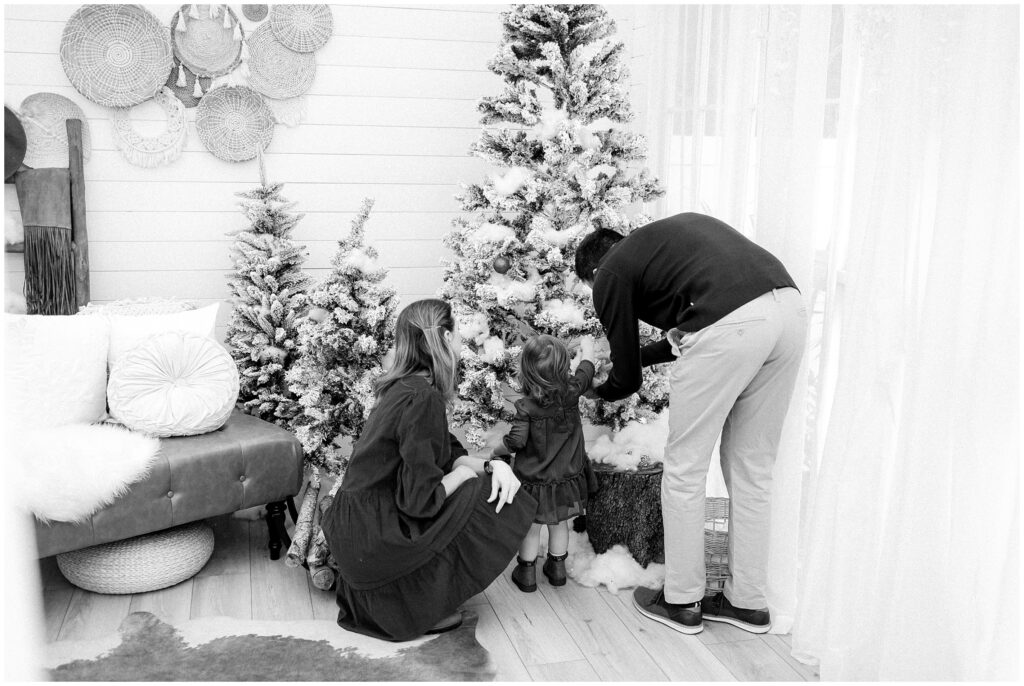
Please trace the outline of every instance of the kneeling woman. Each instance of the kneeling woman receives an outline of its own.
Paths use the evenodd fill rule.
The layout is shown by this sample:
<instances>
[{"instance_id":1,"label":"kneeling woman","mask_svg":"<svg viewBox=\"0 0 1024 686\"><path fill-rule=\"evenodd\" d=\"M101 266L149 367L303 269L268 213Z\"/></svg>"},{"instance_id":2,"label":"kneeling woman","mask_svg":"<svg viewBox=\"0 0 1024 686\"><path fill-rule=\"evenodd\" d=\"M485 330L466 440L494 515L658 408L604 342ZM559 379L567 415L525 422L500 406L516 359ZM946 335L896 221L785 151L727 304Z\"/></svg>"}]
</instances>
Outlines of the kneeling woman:
<instances>
[{"instance_id":1,"label":"kneeling woman","mask_svg":"<svg viewBox=\"0 0 1024 686\"><path fill-rule=\"evenodd\" d=\"M425 634L454 628L462 622L457 607L485 588L506 568L534 519L537 503L526 491L517 493L520 484L506 463L470 457L448 430L446 411L454 397L461 340L449 304L430 298L409 304L397 319L394 365L375 385L377 401L355 446L343 483L324 517L324 529L331 552L340 566L337 584L338 622L343 628L391 641L409 640Z\"/></svg>"}]
</instances>

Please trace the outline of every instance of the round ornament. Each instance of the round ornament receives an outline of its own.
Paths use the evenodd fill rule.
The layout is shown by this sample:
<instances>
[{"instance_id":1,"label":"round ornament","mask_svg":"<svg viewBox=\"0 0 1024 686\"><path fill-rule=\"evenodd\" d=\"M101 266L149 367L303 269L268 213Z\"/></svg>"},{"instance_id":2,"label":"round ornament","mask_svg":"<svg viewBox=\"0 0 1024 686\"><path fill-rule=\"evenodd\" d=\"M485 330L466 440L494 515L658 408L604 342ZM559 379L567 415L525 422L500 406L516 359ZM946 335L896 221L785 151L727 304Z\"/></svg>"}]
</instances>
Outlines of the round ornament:
<instances>
[{"instance_id":1,"label":"round ornament","mask_svg":"<svg viewBox=\"0 0 1024 686\"><path fill-rule=\"evenodd\" d=\"M185 105L165 86L152 98L165 112L167 119L167 129L157 136L143 136L132 127L131 110L127 108L116 109L112 116L113 132L116 145L126 159L133 165L150 168L170 163L180 157L186 138Z\"/></svg>"},{"instance_id":2,"label":"round ornament","mask_svg":"<svg viewBox=\"0 0 1024 686\"><path fill-rule=\"evenodd\" d=\"M196 109L196 126L199 137L205 147L216 156L227 161L244 161L254 158L272 142L274 122L271 111L261 95L250 88L242 86L223 86L212 89L204 96Z\"/></svg>"},{"instance_id":3,"label":"round ornament","mask_svg":"<svg viewBox=\"0 0 1024 686\"><path fill-rule=\"evenodd\" d=\"M64 28L60 46L60 59L68 79L80 93L92 101L107 107L128 107L142 102L153 96L165 82L172 65L172 46L167 30L157 17L140 5L114 4L94 4L81 6L70 18Z\"/></svg>"},{"instance_id":4,"label":"round ornament","mask_svg":"<svg viewBox=\"0 0 1024 686\"><path fill-rule=\"evenodd\" d=\"M312 52L324 46L329 40L333 30L333 17L330 7L325 4L276 4L271 9L269 22L274 34L283 45L292 50L305 53Z\"/></svg>"},{"instance_id":5,"label":"round ornament","mask_svg":"<svg viewBox=\"0 0 1024 686\"><path fill-rule=\"evenodd\" d=\"M268 13L268 6L264 4L242 4L242 12L246 19L255 22L261 21L267 17Z\"/></svg>"},{"instance_id":6,"label":"round ornament","mask_svg":"<svg viewBox=\"0 0 1024 686\"><path fill-rule=\"evenodd\" d=\"M286 47L278 40L268 24L261 24L251 35L247 41L250 56L247 63L250 70L249 85L260 93L275 99L285 99L299 96L307 92L312 85L317 70L314 54L297 52Z\"/></svg>"},{"instance_id":7,"label":"round ornament","mask_svg":"<svg viewBox=\"0 0 1024 686\"><path fill-rule=\"evenodd\" d=\"M88 120L79 106L71 100L59 94L44 92L30 95L22 102L19 113L27 140L27 148L23 163L30 168L55 167L65 168L69 165L68 142L66 123L67 119L79 119L82 123L83 159L88 160L91 155L91 136Z\"/></svg>"},{"instance_id":8,"label":"round ornament","mask_svg":"<svg viewBox=\"0 0 1024 686\"><path fill-rule=\"evenodd\" d=\"M499 256L494 259L492 263L492 269L499 274L506 274L511 267L511 263L509 259L503 256Z\"/></svg>"},{"instance_id":9,"label":"round ornament","mask_svg":"<svg viewBox=\"0 0 1024 686\"><path fill-rule=\"evenodd\" d=\"M175 57L190 70L201 77L216 77L226 75L237 67L241 62L244 31L236 15L227 5L193 5L181 5L171 20L171 38Z\"/></svg>"}]
</instances>

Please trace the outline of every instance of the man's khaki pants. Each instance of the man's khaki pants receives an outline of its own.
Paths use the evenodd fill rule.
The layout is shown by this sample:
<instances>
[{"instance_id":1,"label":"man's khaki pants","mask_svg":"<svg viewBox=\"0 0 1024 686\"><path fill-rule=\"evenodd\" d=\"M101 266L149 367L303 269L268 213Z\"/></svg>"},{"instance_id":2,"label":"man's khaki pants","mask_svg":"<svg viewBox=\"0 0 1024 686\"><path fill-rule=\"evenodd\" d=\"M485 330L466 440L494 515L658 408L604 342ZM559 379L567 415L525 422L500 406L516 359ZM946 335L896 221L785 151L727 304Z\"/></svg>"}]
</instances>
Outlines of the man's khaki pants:
<instances>
[{"instance_id":1,"label":"man's khaki pants","mask_svg":"<svg viewBox=\"0 0 1024 686\"><path fill-rule=\"evenodd\" d=\"M705 595L704 520L705 489L710 460L717 438L721 434L721 467L730 498L728 555L731 577L725 584L725 595L736 608L761 609L767 606L765 595L770 519L772 470L783 425L803 352L806 328L806 310L800 293L794 288L780 288L767 293L741 307L714 324L694 333L671 332L669 337L678 356L670 372L669 436L665 455L662 489L666 565L665 600L672 604L697 602Z\"/></svg>"}]
</instances>

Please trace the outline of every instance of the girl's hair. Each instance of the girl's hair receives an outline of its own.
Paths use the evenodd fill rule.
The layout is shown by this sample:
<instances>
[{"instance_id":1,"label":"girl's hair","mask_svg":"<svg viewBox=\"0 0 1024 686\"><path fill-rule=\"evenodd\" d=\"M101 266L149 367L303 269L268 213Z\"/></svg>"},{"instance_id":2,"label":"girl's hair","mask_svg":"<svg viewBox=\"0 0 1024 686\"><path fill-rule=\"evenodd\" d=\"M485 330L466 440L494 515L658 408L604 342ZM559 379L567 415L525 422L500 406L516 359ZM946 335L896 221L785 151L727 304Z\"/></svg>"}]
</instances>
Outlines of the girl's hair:
<instances>
[{"instance_id":1,"label":"girl's hair","mask_svg":"<svg viewBox=\"0 0 1024 686\"><path fill-rule=\"evenodd\" d=\"M444 397L449 404L453 402L457 380L458 359L455 351L444 336L444 331L453 332L454 321L450 304L438 299L425 299L411 303L400 312L396 323L394 364L374 384L374 395L378 398L396 382L417 372L426 371L432 384Z\"/></svg>"},{"instance_id":2,"label":"girl's hair","mask_svg":"<svg viewBox=\"0 0 1024 686\"><path fill-rule=\"evenodd\" d=\"M550 335L542 334L530 338L524 345L520 359L519 372L519 380L522 386L523 394L536 400L545 407L568 391L568 378L570 363L569 351L560 340Z\"/></svg>"}]
</instances>

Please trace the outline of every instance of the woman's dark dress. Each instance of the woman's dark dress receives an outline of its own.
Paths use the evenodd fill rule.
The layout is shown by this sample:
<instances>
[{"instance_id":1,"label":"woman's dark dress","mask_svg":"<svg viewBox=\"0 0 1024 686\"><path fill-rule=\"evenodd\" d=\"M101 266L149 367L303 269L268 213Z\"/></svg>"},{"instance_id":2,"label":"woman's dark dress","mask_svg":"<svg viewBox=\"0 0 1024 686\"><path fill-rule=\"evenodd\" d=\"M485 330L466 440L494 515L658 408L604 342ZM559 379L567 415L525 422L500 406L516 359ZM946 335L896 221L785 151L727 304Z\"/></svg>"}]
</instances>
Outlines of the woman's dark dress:
<instances>
[{"instance_id":1,"label":"woman's dark dress","mask_svg":"<svg viewBox=\"0 0 1024 686\"><path fill-rule=\"evenodd\" d=\"M487 586L505 569L528 530L536 510L536 500L521 491L496 514L496 503L486 503L491 487L489 475L468 480L446 499L441 480L465 449L448 431L444 398L423 376L410 376L393 384L379 399L354 447L348 470L332 503L324 515L324 531L331 551L340 568L337 583L338 624L349 630L392 641L410 640L419 636Z\"/></svg>"},{"instance_id":2,"label":"woman's dark dress","mask_svg":"<svg viewBox=\"0 0 1024 686\"><path fill-rule=\"evenodd\" d=\"M522 489L539 501L535 522L542 524L554 524L584 513L589 492L594 492L598 485L586 453L578 402L581 395L590 387L596 369L590 361L585 360L580 362L574 375L570 378L567 393L546 407L534 399L525 397L515 403L517 414L508 433L503 439L504 446L515 455L512 465L514 474L522 481Z\"/></svg>"}]
</instances>

